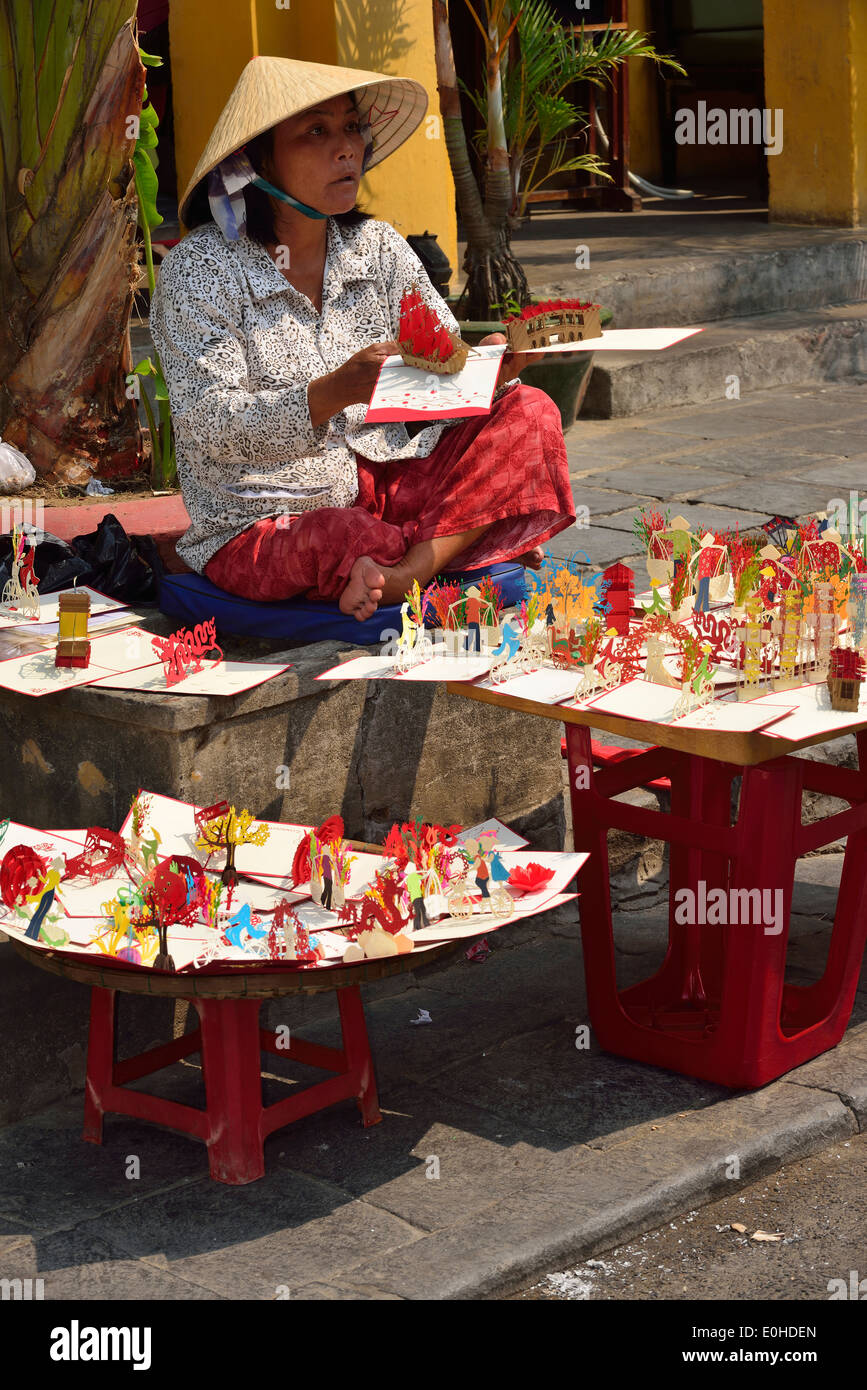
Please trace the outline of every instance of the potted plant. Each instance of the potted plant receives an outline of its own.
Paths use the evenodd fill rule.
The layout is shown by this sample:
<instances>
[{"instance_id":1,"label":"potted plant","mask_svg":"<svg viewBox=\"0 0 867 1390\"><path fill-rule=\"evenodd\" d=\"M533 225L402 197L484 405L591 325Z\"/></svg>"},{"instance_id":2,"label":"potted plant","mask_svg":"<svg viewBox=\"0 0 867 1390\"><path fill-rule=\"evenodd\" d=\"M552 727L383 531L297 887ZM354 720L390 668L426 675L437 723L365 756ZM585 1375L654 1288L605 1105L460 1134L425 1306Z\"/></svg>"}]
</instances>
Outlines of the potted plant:
<instances>
[{"instance_id":1,"label":"potted plant","mask_svg":"<svg viewBox=\"0 0 867 1390\"><path fill-rule=\"evenodd\" d=\"M466 341L503 329L499 318L532 302L526 275L511 246L511 231L526 210L528 197L553 175L583 169L600 178L610 178L596 155L576 151L576 142L589 126L588 116L563 95L572 84L584 80L603 86L615 68L630 58L644 57L684 72L673 59L659 55L642 32L609 29L593 36L563 25L546 0L464 0L482 35L486 66L475 91L457 79L449 22L449 0L433 0L436 66L443 129L467 246L463 266L468 279L454 307ZM589 376L592 352L539 362L521 375L529 384L540 385L558 402L565 427L573 423ZM460 99L461 89L469 96L479 117L479 128L471 133L465 129ZM469 150L471 140L484 158L483 187L472 170Z\"/></svg>"}]
</instances>

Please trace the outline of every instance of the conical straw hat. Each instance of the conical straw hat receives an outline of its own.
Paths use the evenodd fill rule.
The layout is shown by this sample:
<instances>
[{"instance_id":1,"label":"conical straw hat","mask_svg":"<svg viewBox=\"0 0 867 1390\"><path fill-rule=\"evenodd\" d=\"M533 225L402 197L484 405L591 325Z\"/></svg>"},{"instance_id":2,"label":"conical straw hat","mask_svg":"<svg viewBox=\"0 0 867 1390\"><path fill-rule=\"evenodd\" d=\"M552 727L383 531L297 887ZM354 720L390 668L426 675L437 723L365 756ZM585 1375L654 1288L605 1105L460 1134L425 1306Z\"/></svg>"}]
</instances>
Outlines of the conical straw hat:
<instances>
[{"instance_id":1,"label":"conical straw hat","mask_svg":"<svg viewBox=\"0 0 867 1390\"><path fill-rule=\"evenodd\" d=\"M353 90L356 94L360 115L370 123L373 149L367 168L379 163L403 143L422 121L428 104L427 92L416 80L373 72L270 56L256 56L246 64L214 128L179 204L181 221L197 185L225 158L240 149L247 141L285 119L320 102Z\"/></svg>"}]
</instances>

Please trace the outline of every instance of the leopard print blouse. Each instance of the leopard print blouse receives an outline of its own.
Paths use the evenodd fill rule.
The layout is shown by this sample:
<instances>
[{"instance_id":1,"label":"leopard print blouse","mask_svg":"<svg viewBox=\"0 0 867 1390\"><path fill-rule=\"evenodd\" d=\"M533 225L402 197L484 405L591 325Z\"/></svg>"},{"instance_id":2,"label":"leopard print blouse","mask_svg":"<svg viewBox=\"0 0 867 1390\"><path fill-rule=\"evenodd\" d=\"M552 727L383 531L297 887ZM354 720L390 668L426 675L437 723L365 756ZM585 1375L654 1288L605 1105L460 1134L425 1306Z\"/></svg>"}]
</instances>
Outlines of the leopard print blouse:
<instances>
[{"instance_id":1,"label":"leopard print blouse","mask_svg":"<svg viewBox=\"0 0 867 1390\"><path fill-rule=\"evenodd\" d=\"M328 218L322 313L318 314L308 297L290 285L262 245L246 237L229 243L214 223L194 229L163 260L151 308L150 327L169 391L175 435L179 478L191 525L176 549L185 562L200 574L220 547L261 518L323 506L350 507L358 493L355 451L376 461L428 456L451 421L437 421L411 436L403 423L364 424L365 404L351 404L320 426L312 426L307 401L307 383L335 369L363 347L397 337L400 299L413 283L450 329L457 332L457 323L409 245L388 223L373 219L348 227ZM246 491L270 485L293 490L291 500L227 493L227 485Z\"/></svg>"}]
</instances>

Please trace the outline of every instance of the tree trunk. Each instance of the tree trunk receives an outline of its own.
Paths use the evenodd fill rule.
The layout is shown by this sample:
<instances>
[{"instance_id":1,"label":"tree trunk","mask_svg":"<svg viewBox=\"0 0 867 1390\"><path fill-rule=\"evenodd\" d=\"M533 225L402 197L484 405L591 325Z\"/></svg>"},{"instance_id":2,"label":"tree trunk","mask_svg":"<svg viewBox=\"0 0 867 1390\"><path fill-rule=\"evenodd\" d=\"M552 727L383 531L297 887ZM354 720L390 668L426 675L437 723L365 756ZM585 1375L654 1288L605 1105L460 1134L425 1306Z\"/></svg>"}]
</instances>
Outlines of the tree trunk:
<instances>
[{"instance_id":1,"label":"tree trunk","mask_svg":"<svg viewBox=\"0 0 867 1390\"><path fill-rule=\"evenodd\" d=\"M446 146L453 175L459 211L467 244L463 265L468 278L456 308L460 317L487 320L504 312L495 308L510 291L523 306L530 296L524 272L511 251L508 213L511 200L510 178L503 126L498 64L490 62L486 73L490 92L495 96L489 107L488 155L484 203L472 169L463 122L449 25L447 0L433 0L437 81ZM488 41L496 47L496 35Z\"/></svg>"},{"instance_id":2,"label":"tree trunk","mask_svg":"<svg viewBox=\"0 0 867 1390\"><path fill-rule=\"evenodd\" d=\"M137 273L136 230L137 206L130 159L135 142L129 119L140 113L144 76L134 37L135 0L72 0L48 18L44 0L0 0L0 107L18 116L5 129L0 186L0 426L4 438L24 452L44 480L84 485L94 475L119 476L136 472L141 462L141 442L136 402L126 397L125 375L131 368L128 328Z\"/></svg>"}]
</instances>

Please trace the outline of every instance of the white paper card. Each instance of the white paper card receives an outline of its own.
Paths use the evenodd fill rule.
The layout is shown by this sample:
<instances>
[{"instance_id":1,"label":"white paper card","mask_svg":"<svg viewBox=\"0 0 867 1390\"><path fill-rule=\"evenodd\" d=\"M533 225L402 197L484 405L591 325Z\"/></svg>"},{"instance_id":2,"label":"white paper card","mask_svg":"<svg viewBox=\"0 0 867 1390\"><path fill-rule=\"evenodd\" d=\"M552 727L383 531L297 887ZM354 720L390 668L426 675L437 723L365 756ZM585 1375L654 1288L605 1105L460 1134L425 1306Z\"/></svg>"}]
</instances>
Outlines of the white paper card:
<instances>
[{"instance_id":1,"label":"white paper card","mask_svg":"<svg viewBox=\"0 0 867 1390\"><path fill-rule=\"evenodd\" d=\"M400 355L388 356L382 365L364 422L436 419L470 416L489 412L502 357L506 350L505 344L473 348L462 370L451 374L433 372L405 365Z\"/></svg>"},{"instance_id":2,"label":"white paper card","mask_svg":"<svg viewBox=\"0 0 867 1390\"><path fill-rule=\"evenodd\" d=\"M826 733L831 734L840 730L867 723L867 701L862 694L859 712L836 711L831 708L829 691L823 682L799 687L780 693L761 697L752 703L760 706L768 704L775 700L783 701L794 707L792 713L768 730L770 736L795 741Z\"/></svg>"},{"instance_id":3,"label":"white paper card","mask_svg":"<svg viewBox=\"0 0 867 1390\"><path fill-rule=\"evenodd\" d=\"M191 673L175 685L167 686L163 664L132 672L124 672L99 679L95 684L102 688L123 690L157 692L172 695L227 696L238 694L262 684L288 669L290 664L275 664L251 662L213 661L206 658L200 671Z\"/></svg>"},{"instance_id":4,"label":"white paper card","mask_svg":"<svg viewBox=\"0 0 867 1390\"><path fill-rule=\"evenodd\" d=\"M553 344L546 348L526 349L534 353L572 351L656 351L663 350L704 330L700 328L659 328L614 329L603 330L601 337L595 337L578 342Z\"/></svg>"},{"instance_id":5,"label":"white paper card","mask_svg":"<svg viewBox=\"0 0 867 1390\"><path fill-rule=\"evenodd\" d=\"M489 679L479 683L480 687L508 695L548 704L557 704L573 698L582 673L576 670L565 672L544 668L534 672L515 676L508 681L495 683Z\"/></svg>"},{"instance_id":6,"label":"white paper card","mask_svg":"<svg viewBox=\"0 0 867 1390\"><path fill-rule=\"evenodd\" d=\"M714 729L718 731L735 732L750 732L765 728L789 715L793 706L769 704L759 707L755 701L715 701L694 711L676 721L677 727Z\"/></svg>"},{"instance_id":7,"label":"white paper card","mask_svg":"<svg viewBox=\"0 0 867 1390\"><path fill-rule=\"evenodd\" d=\"M39 625L58 622L59 616L58 604L61 592L73 592L72 587L56 593L39 595L39 618L29 619L16 612L11 612L0 605L0 628L24 625ZM90 615L127 608L128 604L102 594L87 586L76 586L75 592L89 594L91 602Z\"/></svg>"},{"instance_id":8,"label":"white paper card","mask_svg":"<svg viewBox=\"0 0 867 1390\"><path fill-rule=\"evenodd\" d=\"M469 840L477 840L481 838L486 852L496 850L503 851L518 850L528 845L529 842L497 818L493 817L463 830L456 835L457 843L464 844Z\"/></svg>"}]
</instances>

